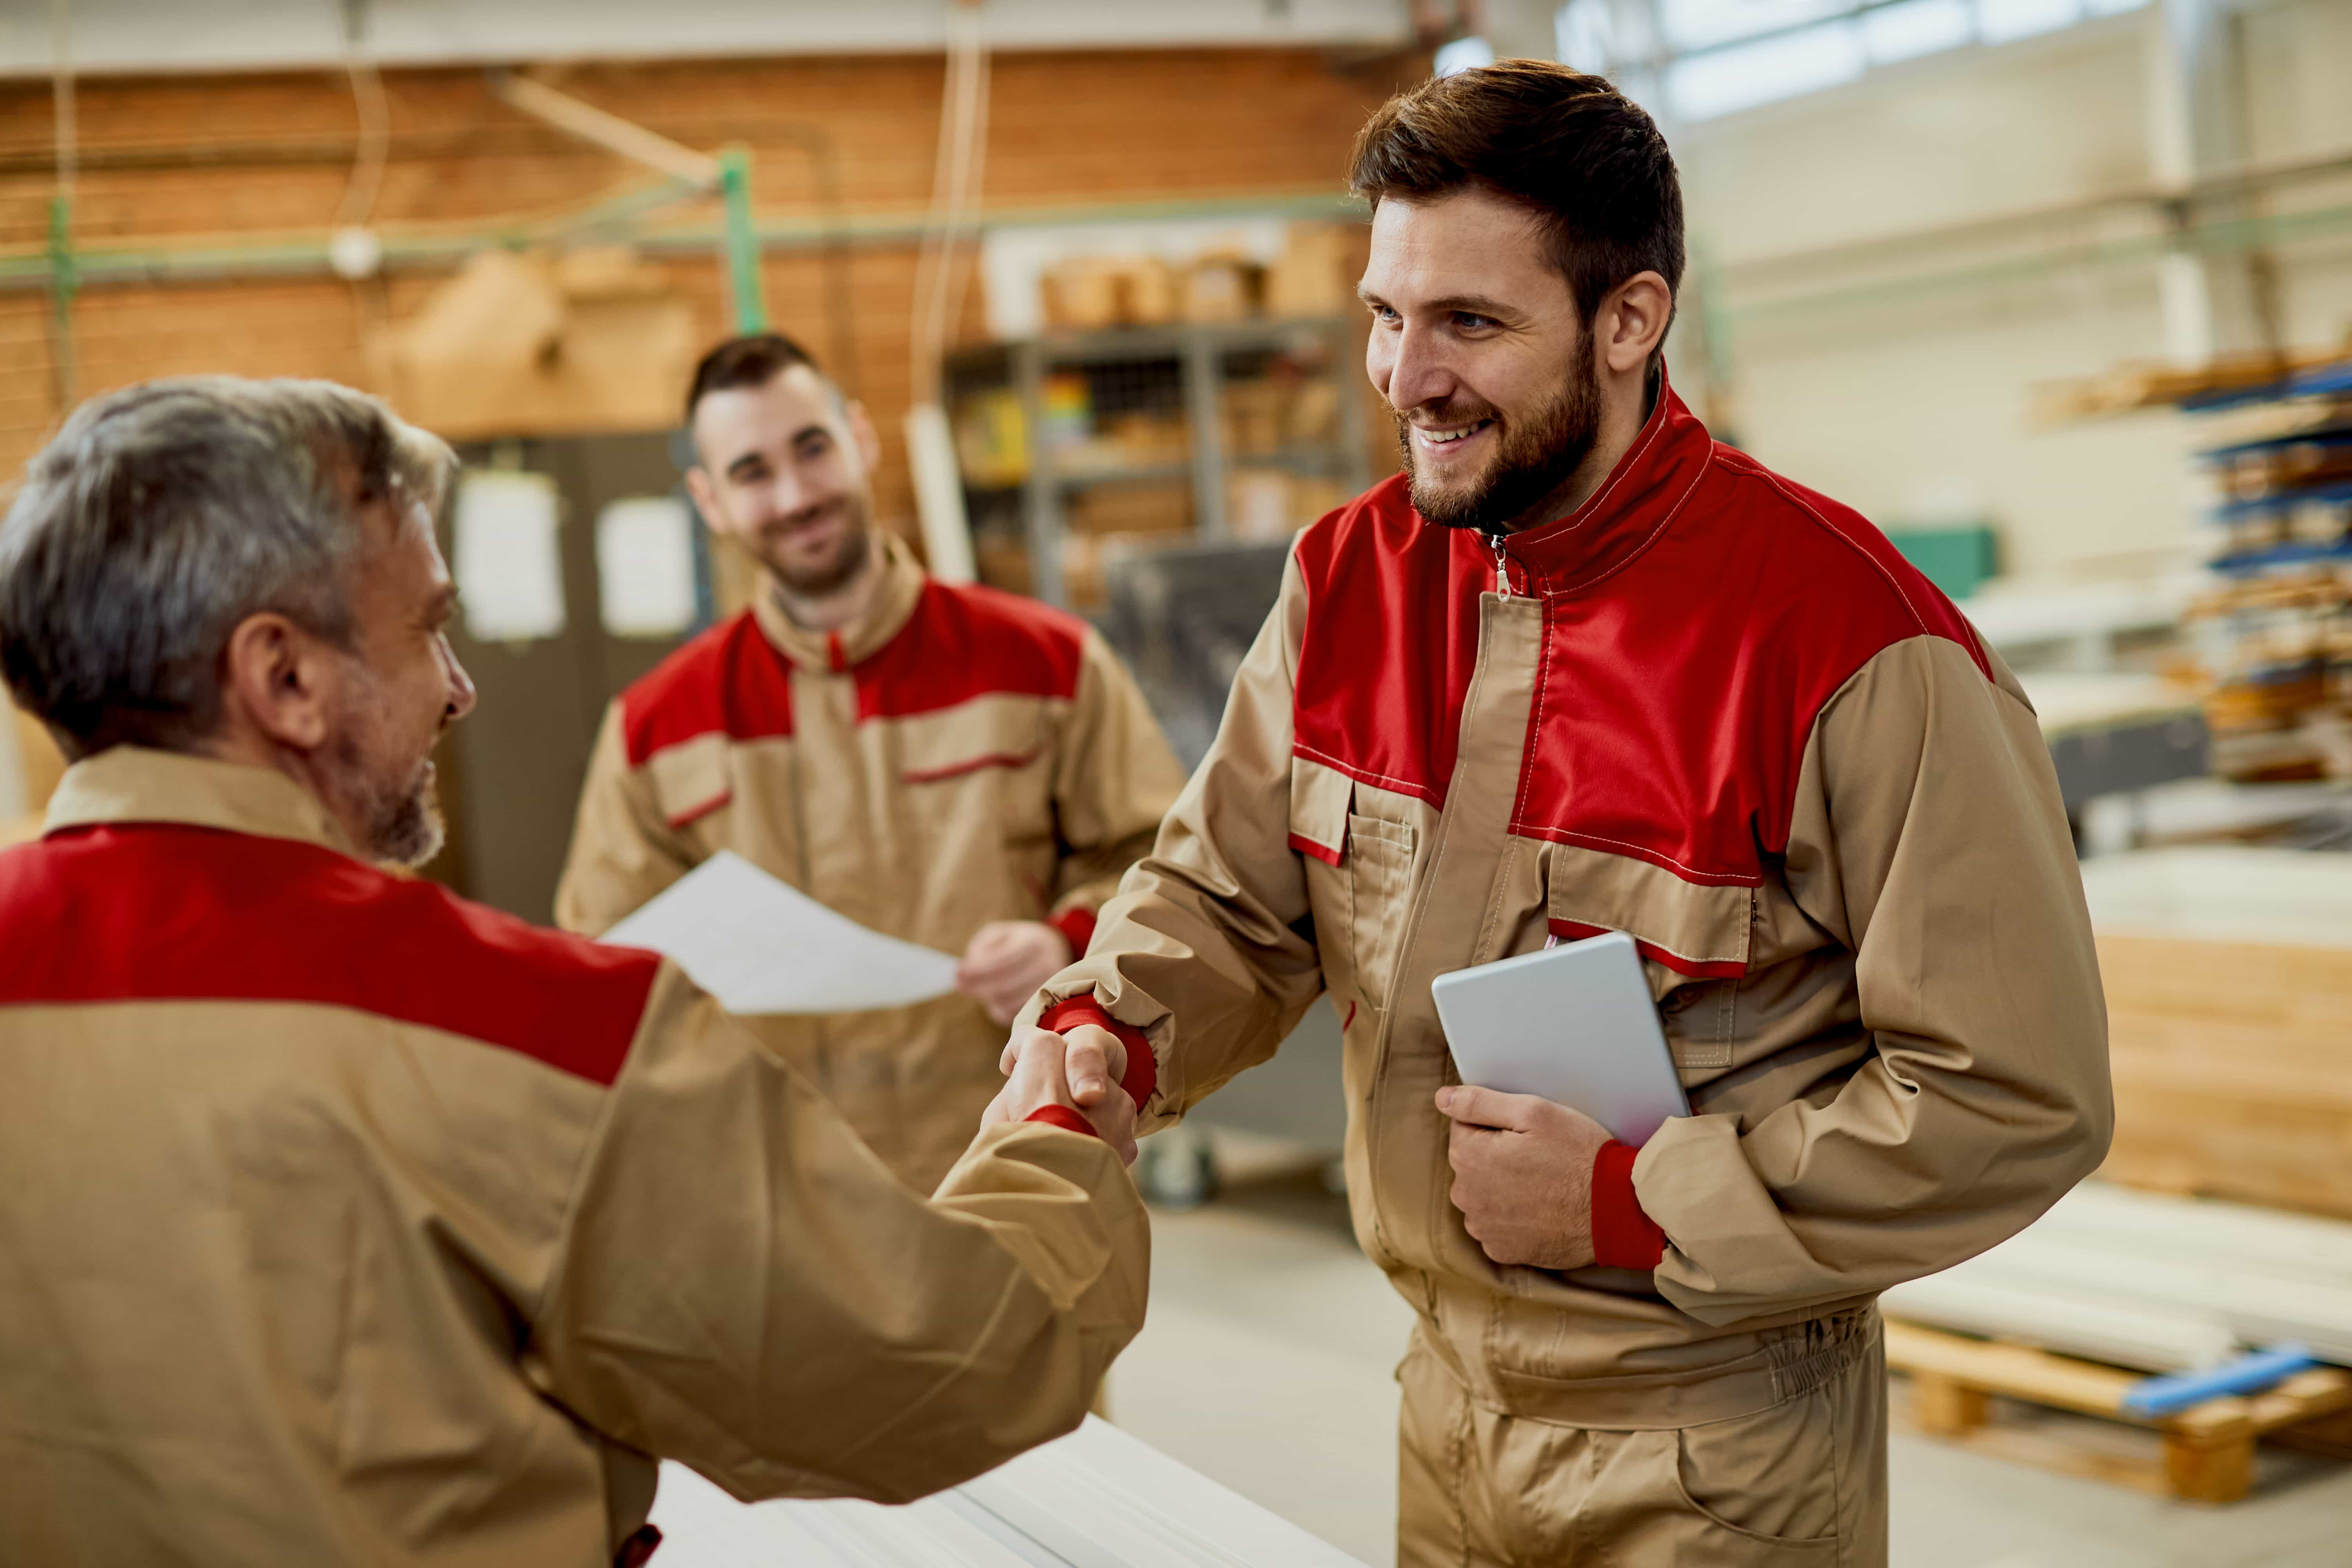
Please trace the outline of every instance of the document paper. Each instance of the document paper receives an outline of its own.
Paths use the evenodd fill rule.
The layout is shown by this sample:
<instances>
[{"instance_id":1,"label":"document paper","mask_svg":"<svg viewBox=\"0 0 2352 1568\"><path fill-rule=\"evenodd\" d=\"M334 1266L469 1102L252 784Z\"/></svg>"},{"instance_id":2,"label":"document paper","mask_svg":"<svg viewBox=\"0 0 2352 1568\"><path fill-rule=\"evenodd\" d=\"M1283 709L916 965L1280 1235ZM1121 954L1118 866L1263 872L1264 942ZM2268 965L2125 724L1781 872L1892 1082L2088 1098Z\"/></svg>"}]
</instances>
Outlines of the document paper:
<instances>
[{"instance_id":1,"label":"document paper","mask_svg":"<svg viewBox=\"0 0 2352 1568\"><path fill-rule=\"evenodd\" d=\"M674 960L728 1011L740 1015L851 1012L905 1005L951 992L958 961L954 955L880 934L836 912L730 851L721 851L613 928L603 939L607 943L651 949Z\"/></svg>"}]
</instances>

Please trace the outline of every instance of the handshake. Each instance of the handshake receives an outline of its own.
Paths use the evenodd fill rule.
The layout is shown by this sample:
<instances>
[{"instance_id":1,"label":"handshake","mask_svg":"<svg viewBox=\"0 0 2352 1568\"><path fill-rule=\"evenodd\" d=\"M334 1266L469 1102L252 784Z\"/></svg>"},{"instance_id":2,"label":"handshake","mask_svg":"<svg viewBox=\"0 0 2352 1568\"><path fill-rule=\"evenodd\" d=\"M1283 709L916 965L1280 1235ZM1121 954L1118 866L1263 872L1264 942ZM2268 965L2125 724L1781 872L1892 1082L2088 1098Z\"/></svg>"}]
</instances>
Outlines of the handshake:
<instances>
[{"instance_id":1,"label":"handshake","mask_svg":"<svg viewBox=\"0 0 2352 1568\"><path fill-rule=\"evenodd\" d=\"M1081 1117L1131 1166L1136 1157L1137 1103L1120 1085L1127 1069L1126 1045L1108 1030L1094 1025L1075 1025L1063 1035L1034 1026L1016 1030L1003 1050L999 1066L1009 1080L982 1113L982 1125L1026 1121L1046 1107L1058 1106Z\"/></svg>"}]
</instances>

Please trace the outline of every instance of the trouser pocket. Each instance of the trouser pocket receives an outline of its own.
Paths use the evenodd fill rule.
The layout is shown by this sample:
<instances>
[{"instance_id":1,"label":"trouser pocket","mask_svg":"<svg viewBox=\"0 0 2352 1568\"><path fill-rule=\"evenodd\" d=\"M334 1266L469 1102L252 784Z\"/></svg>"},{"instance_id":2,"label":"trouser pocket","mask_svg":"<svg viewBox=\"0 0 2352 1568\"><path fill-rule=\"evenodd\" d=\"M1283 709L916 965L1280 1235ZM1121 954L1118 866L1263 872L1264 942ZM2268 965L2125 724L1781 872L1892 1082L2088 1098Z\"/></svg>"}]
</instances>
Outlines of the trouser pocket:
<instances>
[{"instance_id":1,"label":"trouser pocket","mask_svg":"<svg viewBox=\"0 0 2352 1568\"><path fill-rule=\"evenodd\" d=\"M1882 1567L1885 1562L1883 1362L1874 1349L1813 1390L1747 1415L1679 1429L1629 1431L1576 1427L1502 1414L1479 1405L1418 1342L1399 1375L1404 1387L1399 1564L1490 1565L1612 1563L1723 1568Z\"/></svg>"}]
</instances>

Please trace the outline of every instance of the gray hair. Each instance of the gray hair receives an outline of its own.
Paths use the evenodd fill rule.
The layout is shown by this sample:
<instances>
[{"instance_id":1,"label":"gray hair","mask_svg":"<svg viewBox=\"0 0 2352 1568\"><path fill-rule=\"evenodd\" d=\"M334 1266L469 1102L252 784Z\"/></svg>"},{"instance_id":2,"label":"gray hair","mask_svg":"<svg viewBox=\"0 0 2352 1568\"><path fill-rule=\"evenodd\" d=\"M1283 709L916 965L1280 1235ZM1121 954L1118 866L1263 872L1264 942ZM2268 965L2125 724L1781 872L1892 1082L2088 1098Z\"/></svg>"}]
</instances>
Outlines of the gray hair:
<instances>
[{"instance_id":1,"label":"gray hair","mask_svg":"<svg viewBox=\"0 0 2352 1568\"><path fill-rule=\"evenodd\" d=\"M457 465L451 448L368 395L326 381L195 376L142 383L84 403L35 458L0 529L0 671L22 705L48 722L79 756L124 742L182 750L216 727L220 716L219 658L234 627L254 613L279 612L317 636L352 646L351 567L364 543L353 500L438 510Z\"/></svg>"}]
</instances>

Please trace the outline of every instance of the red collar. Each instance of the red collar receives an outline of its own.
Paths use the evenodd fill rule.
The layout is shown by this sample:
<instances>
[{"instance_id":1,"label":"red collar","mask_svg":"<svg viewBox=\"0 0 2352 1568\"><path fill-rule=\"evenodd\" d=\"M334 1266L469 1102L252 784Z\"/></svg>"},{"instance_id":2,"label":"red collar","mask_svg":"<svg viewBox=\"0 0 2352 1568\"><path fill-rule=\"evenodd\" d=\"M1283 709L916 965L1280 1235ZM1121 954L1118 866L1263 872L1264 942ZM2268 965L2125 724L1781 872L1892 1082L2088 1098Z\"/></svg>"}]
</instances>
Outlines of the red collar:
<instances>
[{"instance_id":1,"label":"red collar","mask_svg":"<svg viewBox=\"0 0 2352 1568\"><path fill-rule=\"evenodd\" d=\"M1504 549L1511 565L1513 592L1552 596L1593 586L1631 562L1664 531L1696 489L1712 459L1714 444L1706 429L1661 377L1660 397L1638 436L1597 491L1567 517L1508 537ZM1492 546L1486 537L1465 531L1454 547L1485 559L1492 574Z\"/></svg>"}]
</instances>

